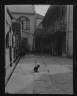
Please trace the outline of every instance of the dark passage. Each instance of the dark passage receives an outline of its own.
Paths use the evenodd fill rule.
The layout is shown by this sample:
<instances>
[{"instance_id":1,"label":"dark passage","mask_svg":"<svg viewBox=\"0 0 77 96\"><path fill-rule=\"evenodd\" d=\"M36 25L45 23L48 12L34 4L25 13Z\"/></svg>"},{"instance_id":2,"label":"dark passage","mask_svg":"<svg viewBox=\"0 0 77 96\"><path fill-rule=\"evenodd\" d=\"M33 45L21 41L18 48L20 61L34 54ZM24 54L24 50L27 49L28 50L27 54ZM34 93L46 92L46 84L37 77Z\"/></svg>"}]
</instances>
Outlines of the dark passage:
<instances>
[{"instance_id":1,"label":"dark passage","mask_svg":"<svg viewBox=\"0 0 77 96\"><path fill-rule=\"evenodd\" d=\"M66 35L66 32L56 32L55 34L51 36L52 35L48 35L45 37L41 37L37 36L35 39L35 52L39 53L43 52L41 53L47 53L53 55L61 55L62 57L62 52L66 51L65 50L65 46L66 38L65 39Z\"/></svg>"}]
</instances>

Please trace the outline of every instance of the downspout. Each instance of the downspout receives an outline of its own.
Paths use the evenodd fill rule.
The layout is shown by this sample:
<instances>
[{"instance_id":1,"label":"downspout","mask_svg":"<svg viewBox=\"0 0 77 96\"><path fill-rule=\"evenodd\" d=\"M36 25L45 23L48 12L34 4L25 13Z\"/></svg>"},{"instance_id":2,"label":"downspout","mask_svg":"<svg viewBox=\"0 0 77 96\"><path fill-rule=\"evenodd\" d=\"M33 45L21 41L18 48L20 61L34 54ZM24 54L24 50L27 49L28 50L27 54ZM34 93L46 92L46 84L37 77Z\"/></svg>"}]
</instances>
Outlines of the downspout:
<instances>
[{"instance_id":1,"label":"downspout","mask_svg":"<svg viewBox=\"0 0 77 96\"><path fill-rule=\"evenodd\" d=\"M35 5L33 5L34 15L34 32L35 34L36 26L36 14ZM33 45L32 50L36 49L35 48L35 35L33 33Z\"/></svg>"},{"instance_id":2,"label":"downspout","mask_svg":"<svg viewBox=\"0 0 77 96\"><path fill-rule=\"evenodd\" d=\"M68 31L67 36L67 58L69 55L69 50L68 43L69 45L68 41L69 37L68 38L69 34L69 26L70 14L70 6L69 4L68 16L68 29L67 33Z\"/></svg>"}]
</instances>

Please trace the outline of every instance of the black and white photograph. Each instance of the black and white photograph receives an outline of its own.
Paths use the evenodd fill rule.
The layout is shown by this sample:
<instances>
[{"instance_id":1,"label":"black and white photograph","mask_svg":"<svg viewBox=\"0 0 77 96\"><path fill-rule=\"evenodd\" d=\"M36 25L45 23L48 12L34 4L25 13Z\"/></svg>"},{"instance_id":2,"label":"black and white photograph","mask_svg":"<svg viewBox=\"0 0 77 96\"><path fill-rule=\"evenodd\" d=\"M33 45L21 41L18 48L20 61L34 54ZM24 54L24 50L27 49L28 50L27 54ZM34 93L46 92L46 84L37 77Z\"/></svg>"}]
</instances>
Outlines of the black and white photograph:
<instances>
[{"instance_id":1,"label":"black and white photograph","mask_svg":"<svg viewBox=\"0 0 77 96\"><path fill-rule=\"evenodd\" d=\"M73 5L65 5L37 4L24 5L26 4L22 5L4 5L5 20L4 24L5 24L5 70L5 94L73 94Z\"/></svg>"}]
</instances>

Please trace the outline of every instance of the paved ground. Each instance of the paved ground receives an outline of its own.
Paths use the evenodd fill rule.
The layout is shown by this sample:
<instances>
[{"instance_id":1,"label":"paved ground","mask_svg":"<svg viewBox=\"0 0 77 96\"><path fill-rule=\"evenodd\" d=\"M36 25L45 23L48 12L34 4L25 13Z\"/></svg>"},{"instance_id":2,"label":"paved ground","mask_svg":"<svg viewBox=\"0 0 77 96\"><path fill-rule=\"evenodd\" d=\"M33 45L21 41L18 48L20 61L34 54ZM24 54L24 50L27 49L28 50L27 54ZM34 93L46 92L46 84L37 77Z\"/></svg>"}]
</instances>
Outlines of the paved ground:
<instances>
[{"instance_id":1,"label":"paved ground","mask_svg":"<svg viewBox=\"0 0 77 96\"><path fill-rule=\"evenodd\" d=\"M5 59L6 65L5 63L5 68L9 68L10 66L10 61L9 52L9 48L6 48L5 51ZM13 59L13 47L12 49L12 61Z\"/></svg>"},{"instance_id":2,"label":"paved ground","mask_svg":"<svg viewBox=\"0 0 77 96\"><path fill-rule=\"evenodd\" d=\"M29 55L31 54L27 55L20 59L20 60L13 74L6 87L5 86L5 91L13 94L73 94L73 60L71 59L63 58L59 57L55 57L48 55L41 55L43 56L37 55ZM40 64L39 73L35 73L34 74L33 69L35 65Z\"/></svg>"},{"instance_id":3,"label":"paved ground","mask_svg":"<svg viewBox=\"0 0 77 96\"><path fill-rule=\"evenodd\" d=\"M7 48L6 47L5 54L5 60L6 64L5 67L8 67L10 63L9 53L9 49Z\"/></svg>"},{"instance_id":4,"label":"paved ground","mask_svg":"<svg viewBox=\"0 0 77 96\"><path fill-rule=\"evenodd\" d=\"M10 75L11 75L11 74L13 70L16 65L16 63L20 58L17 59L15 63L13 62L11 67L10 68L10 63L9 52L9 48L6 48L5 53L5 69L6 73L5 78L5 85L6 85ZM13 58L13 48L12 50L12 60Z\"/></svg>"}]
</instances>

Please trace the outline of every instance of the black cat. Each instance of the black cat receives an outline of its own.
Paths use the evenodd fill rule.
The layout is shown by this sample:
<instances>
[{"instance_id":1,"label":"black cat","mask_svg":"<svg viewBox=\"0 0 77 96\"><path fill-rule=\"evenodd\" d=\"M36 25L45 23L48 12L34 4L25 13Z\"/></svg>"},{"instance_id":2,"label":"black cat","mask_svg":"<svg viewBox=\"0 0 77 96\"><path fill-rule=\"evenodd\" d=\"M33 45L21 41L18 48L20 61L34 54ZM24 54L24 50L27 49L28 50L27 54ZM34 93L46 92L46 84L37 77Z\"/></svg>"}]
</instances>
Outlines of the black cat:
<instances>
[{"instance_id":1,"label":"black cat","mask_svg":"<svg viewBox=\"0 0 77 96\"><path fill-rule=\"evenodd\" d=\"M38 65L34 67L34 72L39 72L38 69L40 66L41 65Z\"/></svg>"}]
</instances>

